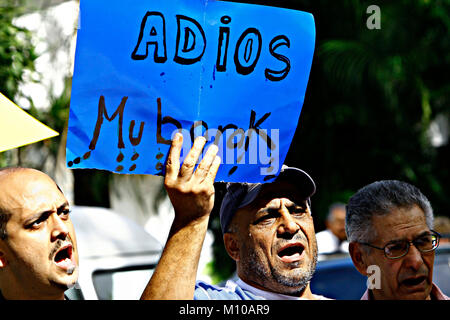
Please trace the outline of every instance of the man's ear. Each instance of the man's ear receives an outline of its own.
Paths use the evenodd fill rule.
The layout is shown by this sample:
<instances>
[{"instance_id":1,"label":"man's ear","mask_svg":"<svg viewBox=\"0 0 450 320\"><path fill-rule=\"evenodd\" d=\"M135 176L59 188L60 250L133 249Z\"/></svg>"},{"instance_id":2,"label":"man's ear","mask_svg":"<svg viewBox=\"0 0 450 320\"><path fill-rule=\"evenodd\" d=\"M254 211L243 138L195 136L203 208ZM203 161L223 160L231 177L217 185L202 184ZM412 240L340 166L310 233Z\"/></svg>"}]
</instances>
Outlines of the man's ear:
<instances>
[{"instance_id":1,"label":"man's ear","mask_svg":"<svg viewBox=\"0 0 450 320\"><path fill-rule=\"evenodd\" d=\"M234 233L230 233L228 232L224 234L223 239L226 251L233 260L237 261L241 260L239 258L239 250L240 252L239 244Z\"/></svg>"},{"instance_id":2,"label":"man's ear","mask_svg":"<svg viewBox=\"0 0 450 320\"><path fill-rule=\"evenodd\" d=\"M363 249L359 243L355 242L350 242L349 245L349 253L352 259L353 263L355 267L362 275L366 276L367 274L367 266L365 252L364 254Z\"/></svg>"}]
</instances>

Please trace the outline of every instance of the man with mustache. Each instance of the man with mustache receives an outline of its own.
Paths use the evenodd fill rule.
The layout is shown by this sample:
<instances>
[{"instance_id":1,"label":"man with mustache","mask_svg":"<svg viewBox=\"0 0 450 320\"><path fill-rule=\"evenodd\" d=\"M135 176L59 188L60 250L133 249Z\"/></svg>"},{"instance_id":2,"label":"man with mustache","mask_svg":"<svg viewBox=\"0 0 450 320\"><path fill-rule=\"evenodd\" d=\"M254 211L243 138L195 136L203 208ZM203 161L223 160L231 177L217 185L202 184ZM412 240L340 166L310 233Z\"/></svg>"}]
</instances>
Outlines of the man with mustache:
<instances>
[{"instance_id":1,"label":"man with mustache","mask_svg":"<svg viewBox=\"0 0 450 320\"><path fill-rule=\"evenodd\" d=\"M317 247L312 216L310 209L310 197L315 193L315 183L302 169L283 167L275 182L264 184L251 184L235 183L229 184L220 209L220 217L225 247L230 257L236 261L238 279L236 282L229 280L224 288L201 282L195 282L200 252L207 228L210 213L214 204L214 179L220 164L215 144L210 147L194 172L195 165L205 144L205 139L201 137L196 139L192 148L181 167L179 162L183 136L177 134L173 140L166 167L165 186L175 210L175 218L164 250L159 263L141 298L146 299L237 299L245 300L262 299L326 299L311 292L309 282L314 272L317 259Z\"/></svg>"},{"instance_id":2,"label":"man with mustache","mask_svg":"<svg viewBox=\"0 0 450 320\"><path fill-rule=\"evenodd\" d=\"M0 170L0 299L15 300L61 300L65 299L64 291L75 285L78 277L78 256L76 244L75 232L69 215L70 211L68 201L53 180L45 174L37 170L26 168L5 168Z\"/></svg>"},{"instance_id":3,"label":"man with mustache","mask_svg":"<svg viewBox=\"0 0 450 320\"><path fill-rule=\"evenodd\" d=\"M403 182L394 180L376 181L364 187L351 197L347 206L346 223L346 232L350 243L349 249L354 265L360 273L369 277L368 288L361 299L366 300L407 300L411 299L420 300L449 300L432 281L435 250L438 246L440 235L432 230L433 224L433 210L428 200L416 186Z\"/></svg>"}]
</instances>

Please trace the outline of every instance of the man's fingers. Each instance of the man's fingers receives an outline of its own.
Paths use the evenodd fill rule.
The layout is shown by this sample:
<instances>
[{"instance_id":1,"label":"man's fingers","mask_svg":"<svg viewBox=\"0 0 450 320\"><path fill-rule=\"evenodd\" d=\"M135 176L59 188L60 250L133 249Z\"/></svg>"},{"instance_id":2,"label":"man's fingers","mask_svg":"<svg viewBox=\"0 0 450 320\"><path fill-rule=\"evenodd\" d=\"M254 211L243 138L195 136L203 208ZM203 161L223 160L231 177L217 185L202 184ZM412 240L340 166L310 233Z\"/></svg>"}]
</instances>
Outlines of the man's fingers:
<instances>
[{"instance_id":1,"label":"man's fingers","mask_svg":"<svg viewBox=\"0 0 450 320\"><path fill-rule=\"evenodd\" d=\"M171 147L169 153L169 154L166 165L166 179L175 180L177 177L179 172L180 164L180 156L183 143L183 135L179 133L176 133L172 141Z\"/></svg>"},{"instance_id":2,"label":"man's fingers","mask_svg":"<svg viewBox=\"0 0 450 320\"><path fill-rule=\"evenodd\" d=\"M211 182L214 182L215 177L219 168L221 161L220 157L217 157L218 147L213 144L209 147L204 157L198 166L194 174L194 169L206 143L206 139L202 136L196 138L192 147L180 168L180 157L183 144L183 135L179 133L176 133L173 139L166 166L166 182L172 181L173 182L183 180L187 180L194 176L196 183L201 183L206 179Z\"/></svg>"},{"instance_id":3,"label":"man's fingers","mask_svg":"<svg viewBox=\"0 0 450 320\"><path fill-rule=\"evenodd\" d=\"M212 144L208 149L204 157L200 163L195 171L194 175L198 182L202 182L205 179L212 164L218 151L218 147L216 145Z\"/></svg>"},{"instance_id":4,"label":"man's fingers","mask_svg":"<svg viewBox=\"0 0 450 320\"><path fill-rule=\"evenodd\" d=\"M206 177L204 181L211 183L214 183L215 179L217 173L221 163L221 159L219 156L215 156L215 157L210 167Z\"/></svg>"},{"instance_id":5,"label":"man's fingers","mask_svg":"<svg viewBox=\"0 0 450 320\"><path fill-rule=\"evenodd\" d=\"M196 164L202 152L204 146L206 142L206 139L202 136L195 138L193 146L185 158L183 164L180 169L179 176L183 178L188 179L191 177L194 170Z\"/></svg>"}]
</instances>

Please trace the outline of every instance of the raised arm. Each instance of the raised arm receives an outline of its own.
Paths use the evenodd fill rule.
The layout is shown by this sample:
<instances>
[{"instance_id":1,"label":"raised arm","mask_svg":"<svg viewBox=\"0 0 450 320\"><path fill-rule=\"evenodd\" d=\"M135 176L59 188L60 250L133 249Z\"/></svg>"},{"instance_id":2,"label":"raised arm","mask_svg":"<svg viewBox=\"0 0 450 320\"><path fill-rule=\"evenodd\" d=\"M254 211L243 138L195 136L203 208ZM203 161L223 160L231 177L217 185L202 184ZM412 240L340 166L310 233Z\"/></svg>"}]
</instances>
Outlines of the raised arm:
<instances>
[{"instance_id":1,"label":"raised arm","mask_svg":"<svg viewBox=\"0 0 450 320\"><path fill-rule=\"evenodd\" d=\"M214 205L214 180L220 164L220 158L216 156L218 150L216 145L211 145L195 171L195 166L205 144L205 140L202 136L195 139L193 146L180 169L180 154L183 141L183 135L177 133L174 137L166 165L165 187L175 210L175 217L164 249L159 262L140 299L154 299L158 300L171 299L193 299L198 264L203 243L207 229L209 217Z\"/></svg>"}]
</instances>

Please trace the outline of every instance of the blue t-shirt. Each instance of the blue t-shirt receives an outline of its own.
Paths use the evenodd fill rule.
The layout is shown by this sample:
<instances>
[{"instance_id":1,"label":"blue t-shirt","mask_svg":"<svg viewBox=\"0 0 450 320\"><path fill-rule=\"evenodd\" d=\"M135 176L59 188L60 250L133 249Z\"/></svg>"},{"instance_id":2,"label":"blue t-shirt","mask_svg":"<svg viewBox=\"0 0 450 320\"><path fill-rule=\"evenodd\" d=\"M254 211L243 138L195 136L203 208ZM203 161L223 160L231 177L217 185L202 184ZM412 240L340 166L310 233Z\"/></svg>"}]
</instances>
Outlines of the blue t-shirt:
<instances>
[{"instance_id":1,"label":"blue t-shirt","mask_svg":"<svg viewBox=\"0 0 450 320\"><path fill-rule=\"evenodd\" d=\"M227 281L225 287L221 287L213 285L200 281L196 283L194 295L194 300L267 300L309 300L306 298L292 296L264 290L252 286L244 282L239 277L236 281L230 280ZM313 294L314 298L318 300L328 300L330 299L320 295Z\"/></svg>"},{"instance_id":2,"label":"blue t-shirt","mask_svg":"<svg viewBox=\"0 0 450 320\"><path fill-rule=\"evenodd\" d=\"M221 287L214 285L212 285L202 281L197 281L196 283L194 295L194 300L263 300L264 298L253 294L247 290L243 289L235 282L231 280L228 280L225 287Z\"/></svg>"}]
</instances>

